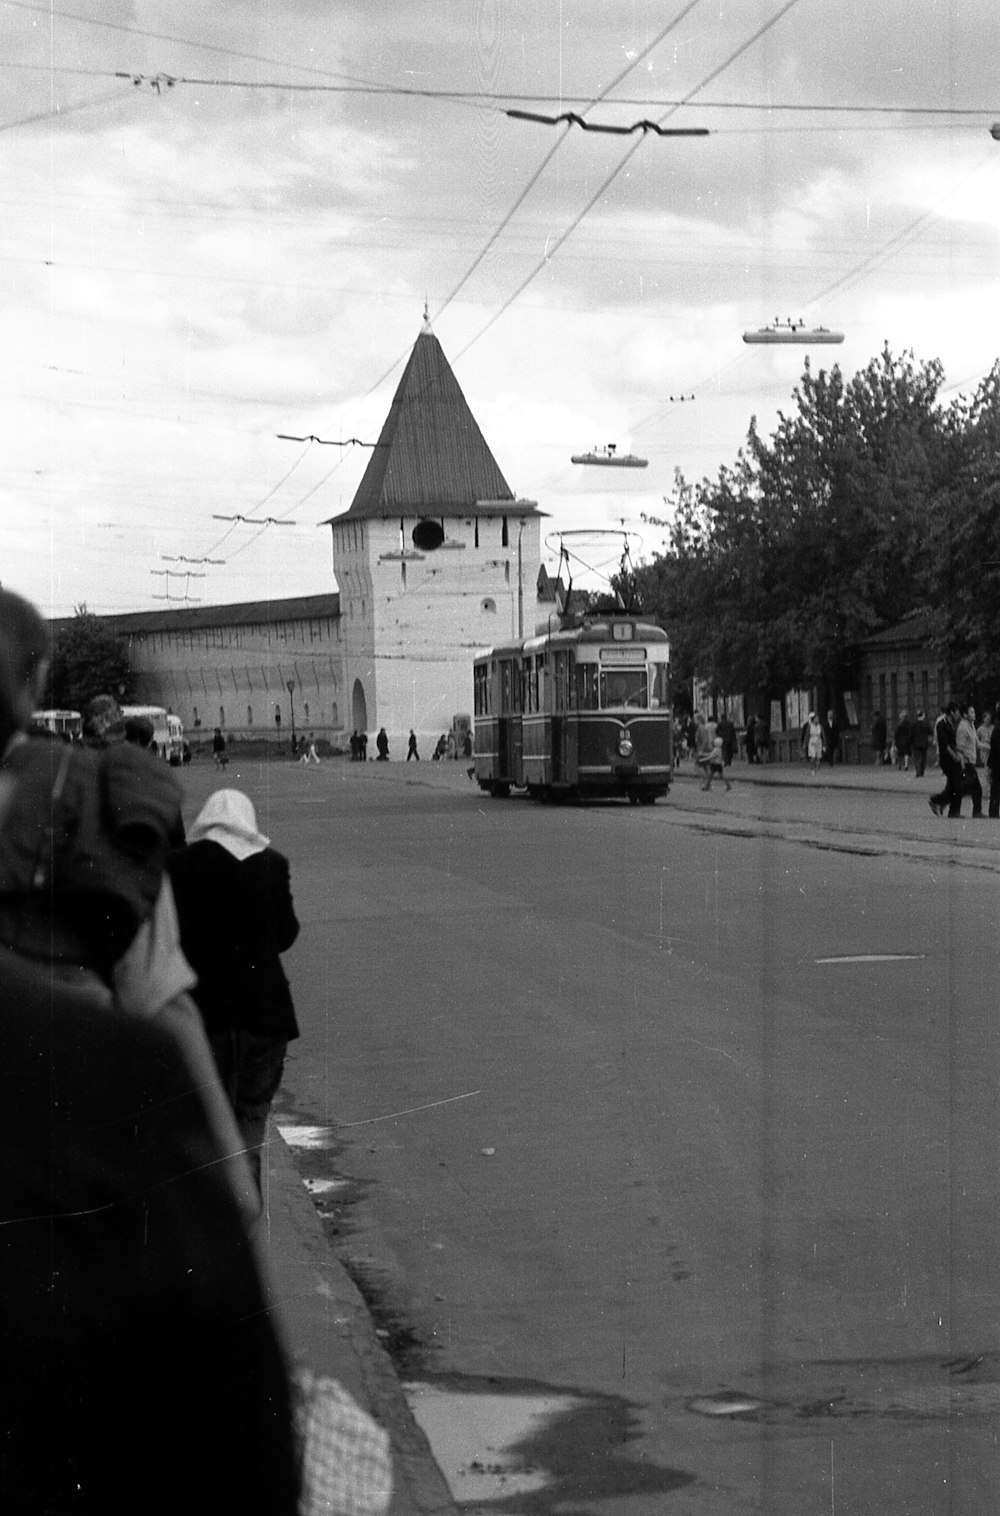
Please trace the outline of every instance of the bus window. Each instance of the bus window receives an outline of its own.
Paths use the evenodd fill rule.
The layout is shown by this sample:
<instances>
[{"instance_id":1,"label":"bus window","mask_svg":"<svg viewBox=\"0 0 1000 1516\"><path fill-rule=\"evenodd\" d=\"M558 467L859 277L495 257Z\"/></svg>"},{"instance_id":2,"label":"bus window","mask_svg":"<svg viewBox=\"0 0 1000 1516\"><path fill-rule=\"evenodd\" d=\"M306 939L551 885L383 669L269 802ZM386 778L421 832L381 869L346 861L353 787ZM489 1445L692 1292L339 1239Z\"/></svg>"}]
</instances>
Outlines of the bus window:
<instances>
[{"instance_id":1,"label":"bus window","mask_svg":"<svg viewBox=\"0 0 1000 1516\"><path fill-rule=\"evenodd\" d=\"M648 708L648 686L646 670L641 668L602 669L600 677L600 703L603 710L623 707L636 708Z\"/></svg>"},{"instance_id":2,"label":"bus window","mask_svg":"<svg viewBox=\"0 0 1000 1516\"><path fill-rule=\"evenodd\" d=\"M598 709L598 694L597 665L590 663L578 663L576 670L577 704L579 709L590 711Z\"/></svg>"}]
</instances>

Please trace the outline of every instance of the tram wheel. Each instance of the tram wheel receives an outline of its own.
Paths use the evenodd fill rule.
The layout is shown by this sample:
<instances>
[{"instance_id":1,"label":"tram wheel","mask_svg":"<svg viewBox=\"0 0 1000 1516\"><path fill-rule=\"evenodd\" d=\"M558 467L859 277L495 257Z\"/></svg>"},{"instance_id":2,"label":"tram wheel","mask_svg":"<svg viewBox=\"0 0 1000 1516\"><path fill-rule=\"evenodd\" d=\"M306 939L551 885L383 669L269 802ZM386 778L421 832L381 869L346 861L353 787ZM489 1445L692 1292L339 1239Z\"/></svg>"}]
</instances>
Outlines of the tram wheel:
<instances>
[{"instance_id":1,"label":"tram wheel","mask_svg":"<svg viewBox=\"0 0 1000 1516\"><path fill-rule=\"evenodd\" d=\"M495 782L490 785L490 793L492 798L505 799L510 797L510 783Z\"/></svg>"},{"instance_id":2,"label":"tram wheel","mask_svg":"<svg viewBox=\"0 0 1000 1516\"><path fill-rule=\"evenodd\" d=\"M633 806L638 805L639 797L635 792L628 792L627 797L628 803Z\"/></svg>"}]
</instances>

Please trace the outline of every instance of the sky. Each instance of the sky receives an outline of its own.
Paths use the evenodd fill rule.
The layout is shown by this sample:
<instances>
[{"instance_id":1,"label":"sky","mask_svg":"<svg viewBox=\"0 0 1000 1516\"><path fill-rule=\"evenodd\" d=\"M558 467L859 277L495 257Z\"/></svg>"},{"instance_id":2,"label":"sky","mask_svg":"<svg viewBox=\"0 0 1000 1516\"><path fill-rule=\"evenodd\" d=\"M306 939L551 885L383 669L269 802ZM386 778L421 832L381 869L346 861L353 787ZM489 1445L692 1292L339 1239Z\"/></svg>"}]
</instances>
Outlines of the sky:
<instances>
[{"instance_id":1,"label":"sky","mask_svg":"<svg viewBox=\"0 0 1000 1516\"><path fill-rule=\"evenodd\" d=\"M753 417L766 436L793 403L804 362L853 375L884 347L944 364L943 400L973 388L1000 356L1000 206L999 8L993 0L320 0L68 0L67 6L0 0L0 283L0 371L6 399L0 469L0 580L52 615L107 613L313 594L335 590L328 518L348 509L426 313L510 488L545 511L546 561L556 566L560 532L592 532L594 564L627 532L636 559L662 549L677 470L692 483L735 463ZM844 331L841 346L748 346L741 334L779 320ZM583 468L570 456L608 443L649 460L645 470ZM707 129L708 136L661 136L676 127Z\"/></svg>"}]
</instances>

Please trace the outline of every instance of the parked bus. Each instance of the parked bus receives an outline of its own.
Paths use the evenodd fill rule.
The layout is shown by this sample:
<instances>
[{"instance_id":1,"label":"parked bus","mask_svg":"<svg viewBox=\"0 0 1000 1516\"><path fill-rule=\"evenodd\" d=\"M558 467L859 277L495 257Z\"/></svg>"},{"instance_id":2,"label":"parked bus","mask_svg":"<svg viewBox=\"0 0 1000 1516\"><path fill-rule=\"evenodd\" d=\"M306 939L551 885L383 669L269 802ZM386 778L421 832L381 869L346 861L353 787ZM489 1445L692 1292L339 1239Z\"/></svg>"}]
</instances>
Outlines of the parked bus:
<instances>
[{"instance_id":1,"label":"parked bus","mask_svg":"<svg viewBox=\"0 0 1000 1516\"><path fill-rule=\"evenodd\" d=\"M82 715L79 711L66 709L36 710L32 716L32 725L36 730L45 731L74 740L79 740L82 735Z\"/></svg>"},{"instance_id":2,"label":"parked bus","mask_svg":"<svg viewBox=\"0 0 1000 1516\"><path fill-rule=\"evenodd\" d=\"M128 705L122 707L122 716L127 721L132 718L143 718L153 725L152 751L166 759L174 766L180 765L183 760L184 742L184 730L180 717L159 706Z\"/></svg>"},{"instance_id":3,"label":"parked bus","mask_svg":"<svg viewBox=\"0 0 1000 1516\"><path fill-rule=\"evenodd\" d=\"M663 629L642 618L615 612L565 617L559 629L489 650L474 661L475 776L480 786L495 796L508 796L512 787L520 787L536 798L623 796L631 803L650 804L668 792L672 774L672 710L668 639Z\"/></svg>"}]
</instances>

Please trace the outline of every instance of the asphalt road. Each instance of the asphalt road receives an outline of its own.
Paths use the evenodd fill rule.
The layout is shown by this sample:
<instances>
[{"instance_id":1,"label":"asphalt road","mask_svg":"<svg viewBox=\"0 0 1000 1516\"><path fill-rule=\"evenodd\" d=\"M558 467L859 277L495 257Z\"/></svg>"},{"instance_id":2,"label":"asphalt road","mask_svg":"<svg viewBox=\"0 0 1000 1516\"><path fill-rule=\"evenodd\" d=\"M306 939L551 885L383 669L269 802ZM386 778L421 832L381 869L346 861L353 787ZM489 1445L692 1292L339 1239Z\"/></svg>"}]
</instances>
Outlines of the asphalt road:
<instances>
[{"instance_id":1,"label":"asphalt road","mask_svg":"<svg viewBox=\"0 0 1000 1516\"><path fill-rule=\"evenodd\" d=\"M703 796L687 774L655 809L550 807L481 797L459 765L343 763L230 767L224 779L254 795L264 828L291 858L302 936L287 960L304 1031L288 1066L282 1106L299 1121L333 1128L334 1143L316 1161L352 1181L330 1214L338 1248L415 1340L410 1375L457 1391L566 1396L562 1410L522 1443L523 1461L546 1472L545 1488L481 1507L511 1513L860 1513L971 1516L1000 1509L995 1430L1000 1400L998 1181L997 876L989 822L936 823L923 798L933 779L887 789L750 786ZM221 776L206 767L186 774L188 819Z\"/></svg>"}]
</instances>

